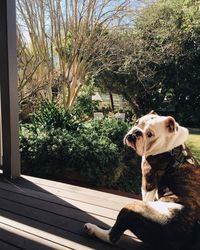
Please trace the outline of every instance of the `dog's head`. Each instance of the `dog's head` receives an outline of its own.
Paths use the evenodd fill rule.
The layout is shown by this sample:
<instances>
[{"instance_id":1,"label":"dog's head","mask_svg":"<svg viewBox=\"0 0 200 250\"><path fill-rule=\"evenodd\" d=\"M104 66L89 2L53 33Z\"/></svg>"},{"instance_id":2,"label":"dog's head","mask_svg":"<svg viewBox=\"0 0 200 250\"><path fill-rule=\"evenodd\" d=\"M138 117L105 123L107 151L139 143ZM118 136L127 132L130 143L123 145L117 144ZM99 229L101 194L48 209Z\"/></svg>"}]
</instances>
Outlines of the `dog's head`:
<instances>
[{"instance_id":1,"label":"dog's head","mask_svg":"<svg viewBox=\"0 0 200 250\"><path fill-rule=\"evenodd\" d=\"M186 128L182 127L177 123L173 117L169 116L160 116L153 111L150 112L150 113L142 117L136 121L136 123L126 135L124 138L124 143L131 147L135 150L138 155L145 156L154 155L168 151L184 143L187 138L188 134L188 130Z\"/></svg>"}]
</instances>

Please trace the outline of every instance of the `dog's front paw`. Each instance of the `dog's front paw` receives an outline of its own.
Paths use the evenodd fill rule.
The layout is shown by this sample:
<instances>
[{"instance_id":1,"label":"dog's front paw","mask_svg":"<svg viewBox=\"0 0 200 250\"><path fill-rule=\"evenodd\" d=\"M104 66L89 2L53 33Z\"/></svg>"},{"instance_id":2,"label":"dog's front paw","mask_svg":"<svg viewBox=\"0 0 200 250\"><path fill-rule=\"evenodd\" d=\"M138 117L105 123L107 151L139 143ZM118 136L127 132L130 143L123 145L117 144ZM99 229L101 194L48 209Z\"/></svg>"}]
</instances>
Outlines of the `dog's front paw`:
<instances>
[{"instance_id":1,"label":"dog's front paw","mask_svg":"<svg viewBox=\"0 0 200 250\"><path fill-rule=\"evenodd\" d=\"M96 228L96 225L90 223L86 223L84 226L84 230L85 230L87 234L91 236L92 234L93 236Z\"/></svg>"}]
</instances>

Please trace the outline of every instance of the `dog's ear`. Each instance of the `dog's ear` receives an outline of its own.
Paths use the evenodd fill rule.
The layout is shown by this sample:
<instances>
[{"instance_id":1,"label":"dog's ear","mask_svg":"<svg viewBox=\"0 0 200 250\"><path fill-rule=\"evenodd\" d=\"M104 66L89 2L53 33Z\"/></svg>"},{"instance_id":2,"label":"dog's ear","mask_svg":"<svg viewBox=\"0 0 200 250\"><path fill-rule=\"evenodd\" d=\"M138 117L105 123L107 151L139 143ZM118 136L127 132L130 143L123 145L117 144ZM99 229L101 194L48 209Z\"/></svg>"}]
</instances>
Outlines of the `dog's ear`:
<instances>
[{"instance_id":1,"label":"dog's ear","mask_svg":"<svg viewBox=\"0 0 200 250\"><path fill-rule=\"evenodd\" d=\"M153 110L152 110L148 113L150 114L159 115Z\"/></svg>"},{"instance_id":2,"label":"dog's ear","mask_svg":"<svg viewBox=\"0 0 200 250\"><path fill-rule=\"evenodd\" d=\"M170 132L174 132L176 127L176 122L174 118L170 116L169 115L166 119L165 123L167 128L169 131Z\"/></svg>"}]
</instances>

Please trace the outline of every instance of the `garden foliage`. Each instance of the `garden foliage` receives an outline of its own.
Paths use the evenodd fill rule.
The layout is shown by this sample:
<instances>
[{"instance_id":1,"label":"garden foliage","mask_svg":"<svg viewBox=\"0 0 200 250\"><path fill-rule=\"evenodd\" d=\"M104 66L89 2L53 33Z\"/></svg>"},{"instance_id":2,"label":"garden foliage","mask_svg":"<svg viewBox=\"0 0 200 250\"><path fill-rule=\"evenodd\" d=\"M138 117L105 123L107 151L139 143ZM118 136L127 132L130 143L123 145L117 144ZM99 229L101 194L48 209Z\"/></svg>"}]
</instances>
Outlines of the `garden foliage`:
<instances>
[{"instance_id":1,"label":"garden foliage","mask_svg":"<svg viewBox=\"0 0 200 250\"><path fill-rule=\"evenodd\" d=\"M153 109L162 114L172 115L183 125L189 127L199 127L200 121L200 114L199 110L200 102L200 69L199 65L200 59L200 0L157 0L151 1L138 11L132 28L121 34L121 45L127 56L125 60L119 59L122 65L117 68L113 67L101 72L95 79L97 85L105 90L111 91L122 95L129 103L138 118Z\"/></svg>"},{"instance_id":2,"label":"garden foliage","mask_svg":"<svg viewBox=\"0 0 200 250\"><path fill-rule=\"evenodd\" d=\"M33 115L31 124L21 124L20 133L22 167L23 173L43 177L60 180L70 171L78 172L87 183L98 186L114 187L119 186L122 190L131 191L138 191L139 181L139 177L134 177L135 170L133 168L137 159L133 152L126 148L123 144L123 137L128 129L129 125L122 121L109 118L105 118L101 120L93 120L85 122L80 121L76 116L69 112L59 108L52 104L48 103L44 103L38 111Z\"/></svg>"}]
</instances>

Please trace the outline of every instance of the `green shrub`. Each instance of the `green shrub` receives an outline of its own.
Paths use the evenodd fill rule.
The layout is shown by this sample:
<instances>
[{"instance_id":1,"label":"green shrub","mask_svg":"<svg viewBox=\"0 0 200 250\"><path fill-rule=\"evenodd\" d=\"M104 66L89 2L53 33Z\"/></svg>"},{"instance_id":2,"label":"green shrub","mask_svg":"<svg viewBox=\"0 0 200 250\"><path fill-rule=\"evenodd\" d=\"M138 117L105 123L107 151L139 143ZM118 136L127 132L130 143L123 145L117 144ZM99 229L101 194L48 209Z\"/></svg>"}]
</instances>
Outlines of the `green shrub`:
<instances>
[{"instance_id":1,"label":"green shrub","mask_svg":"<svg viewBox=\"0 0 200 250\"><path fill-rule=\"evenodd\" d=\"M58 108L52 104L46 103L41 106L40 110L33 115L33 124L21 124L20 129L20 143L22 163L22 169L23 173L47 178L60 179L70 171L78 172L84 179L87 183L99 186L104 186L118 188L125 191L138 191L140 180L138 173L138 168L134 168L138 160L133 151L123 145L123 137L129 128L128 124L120 120L105 118L101 120L93 120L81 123L75 119L73 115Z\"/></svg>"},{"instance_id":2,"label":"green shrub","mask_svg":"<svg viewBox=\"0 0 200 250\"><path fill-rule=\"evenodd\" d=\"M78 97L77 98L72 110L72 113L77 117L82 120L88 120L88 118L93 118L93 115L94 111L98 109L98 102L92 100L92 95L94 92L94 88L92 82L91 84L83 86Z\"/></svg>"},{"instance_id":3,"label":"green shrub","mask_svg":"<svg viewBox=\"0 0 200 250\"><path fill-rule=\"evenodd\" d=\"M52 128L57 129L57 128L66 129L71 131L75 131L80 126L80 122L73 114L66 110L57 106L56 104L48 102L43 102L40 106L40 108L33 114L32 119L33 124L36 128L40 127L44 128L48 130Z\"/></svg>"},{"instance_id":4,"label":"green shrub","mask_svg":"<svg viewBox=\"0 0 200 250\"><path fill-rule=\"evenodd\" d=\"M123 167L123 172L122 170L121 174L114 184L114 187L123 191L128 192L140 193L141 191L141 160L140 158L132 149L125 147L123 152L122 153L122 159L121 163Z\"/></svg>"},{"instance_id":5,"label":"green shrub","mask_svg":"<svg viewBox=\"0 0 200 250\"><path fill-rule=\"evenodd\" d=\"M98 185L102 185L111 186L115 178L114 179L115 174L115 170L119 164L120 156L118 147L108 138L105 136L100 136L93 132L90 131L86 132L86 130L84 134L79 135L79 145L74 150L74 163L76 167L80 172L83 175L92 183Z\"/></svg>"},{"instance_id":6,"label":"green shrub","mask_svg":"<svg viewBox=\"0 0 200 250\"><path fill-rule=\"evenodd\" d=\"M119 151L116 145L108 138L104 136L99 136L95 133L82 133L82 131L75 133L70 133L69 131L62 129L53 129L41 132L39 136L34 132L22 127L21 132L22 169L26 173L44 177L59 178L65 173L65 171L70 169L79 171L83 176L87 177L88 181L96 185L112 185L112 181L115 169L119 163Z\"/></svg>"},{"instance_id":7,"label":"green shrub","mask_svg":"<svg viewBox=\"0 0 200 250\"><path fill-rule=\"evenodd\" d=\"M109 138L113 143L117 144L118 147L123 148L123 140L124 136L127 132L129 128L129 127L128 123L123 122L122 120L118 120L113 118L105 118L103 119L95 119L90 122L87 124L86 125L89 130L93 131L97 134L101 136L103 135Z\"/></svg>"}]
</instances>

